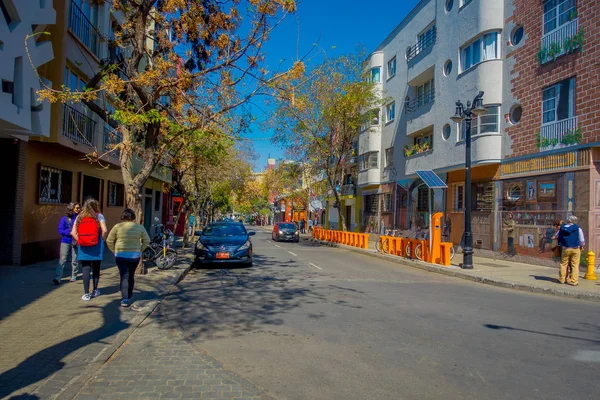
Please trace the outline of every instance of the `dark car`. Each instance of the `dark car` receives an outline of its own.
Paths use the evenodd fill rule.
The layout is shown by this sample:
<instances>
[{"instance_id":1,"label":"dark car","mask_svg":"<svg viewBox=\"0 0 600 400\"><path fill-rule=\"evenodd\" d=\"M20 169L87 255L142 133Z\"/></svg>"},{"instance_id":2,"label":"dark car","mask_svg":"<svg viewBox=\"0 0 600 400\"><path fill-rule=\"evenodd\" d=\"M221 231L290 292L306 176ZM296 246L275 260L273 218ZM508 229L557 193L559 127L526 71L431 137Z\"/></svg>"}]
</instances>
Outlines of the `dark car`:
<instances>
[{"instance_id":1,"label":"dark car","mask_svg":"<svg viewBox=\"0 0 600 400\"><path fill-rule=\"evenodd\" d=\"M247 232L243 224L236 222L218 222L207 225L202 232L196 232L199 237L195 247L195 261L196 265L212 263L242 263L252 267L253 257L253 253L252 244L249 237L255 235L255 232Z\"/></svg>"},{"instance_id":2,"label":"dark car","mask_svg":"<svg viewBox=\"0 0 600 400\"><path fill-rule=\"evenodd\" d=\"M288 241L299 242L299 232L297 226L293 223L288 223L280 222L275 224L272 233L272 239L276 241Z\"/></svg>"}]
</instances>

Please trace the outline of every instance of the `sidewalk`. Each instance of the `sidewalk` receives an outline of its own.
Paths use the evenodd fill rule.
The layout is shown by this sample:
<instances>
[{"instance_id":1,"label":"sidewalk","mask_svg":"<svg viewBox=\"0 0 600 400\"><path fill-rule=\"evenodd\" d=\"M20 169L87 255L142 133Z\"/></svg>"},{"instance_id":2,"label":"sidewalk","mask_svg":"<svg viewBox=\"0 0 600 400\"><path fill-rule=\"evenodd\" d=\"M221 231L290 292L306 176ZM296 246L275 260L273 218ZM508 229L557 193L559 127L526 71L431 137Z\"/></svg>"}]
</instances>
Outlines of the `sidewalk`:
<instances>
[{"instance_id":1,"label":"sidewalk","mask_svg":"<svg viewBox=\"0 0 600 400\"><path fill-rule=\"evenodd\" d=\"M370 243L370 250L365 250L343 245L329 243L309 238L314 241L326 245L345 249L396 262L402 265L434 272L472 281L517 290L587 300L600 301L600 280L590 281L583 279L588 267L580 268L579 286L562 285L557 283L558 273L558 268L554 267L540 266L516 262L507 259L503 260L475 256L473 259L474 269L470 270L461 269L458 264L462 262L462 254L456 254L450 267L446 267L396 256L378 253ZM600 271L596 270L596 275L600 275Z\"/></svg>"},{"instance_id":2,"label":"sidewalk","mask_svg":"<svg viewBox=\"0 0 600 400\"><path fill-rule=\"evenodd\" d=\"M81 277L74 283L68 283L65 278L60 286L54 286L52 282L56 261L40 263L29 266L0 267L0 276L0 399L13 396L26 399L72 398L85 383L136 329L187 271L191 262L191 251L180 251L178 269L160 271L152 267L147 275L136 275L134 302L130 308L120 308L119 272L110 256L103 263L99 287L102 296L87 302L80 299L83 293ZM64 275L70 274L70 269Z\"/></svg>"}]
</instances>

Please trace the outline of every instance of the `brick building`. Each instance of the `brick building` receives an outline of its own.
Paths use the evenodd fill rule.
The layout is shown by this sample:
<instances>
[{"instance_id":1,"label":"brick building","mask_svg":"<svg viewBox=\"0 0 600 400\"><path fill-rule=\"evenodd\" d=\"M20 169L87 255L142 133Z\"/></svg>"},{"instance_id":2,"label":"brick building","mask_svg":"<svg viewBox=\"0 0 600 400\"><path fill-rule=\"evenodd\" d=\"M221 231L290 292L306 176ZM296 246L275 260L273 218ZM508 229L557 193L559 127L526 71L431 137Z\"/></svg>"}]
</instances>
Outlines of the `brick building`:
<instances>
[{"instance_id":1,"label":"brick building","mask_svg":"<svg viewBox=\"0 0 600 400\"><path fill-rule=\"evenodd\" d=\"M554 220L566 219L569 214L576 214L585 233L589 248L595 252L600 251L600 173L597 163L600 158L600 101L598 87L600 76L600 2L593 0L513 0L506 2L506 20L504 38L507 50L504 75L506 108L504 114L507 124L503 145L503 157L496 181L496 198L499 208L496 224L496 249L506 249L507 234L503 227L503 221L509 211L513 213L517 225L515 240L518 253L551 258L549 246L541 253L539 247L548 228Z\"/></svg>"}]
</instances>

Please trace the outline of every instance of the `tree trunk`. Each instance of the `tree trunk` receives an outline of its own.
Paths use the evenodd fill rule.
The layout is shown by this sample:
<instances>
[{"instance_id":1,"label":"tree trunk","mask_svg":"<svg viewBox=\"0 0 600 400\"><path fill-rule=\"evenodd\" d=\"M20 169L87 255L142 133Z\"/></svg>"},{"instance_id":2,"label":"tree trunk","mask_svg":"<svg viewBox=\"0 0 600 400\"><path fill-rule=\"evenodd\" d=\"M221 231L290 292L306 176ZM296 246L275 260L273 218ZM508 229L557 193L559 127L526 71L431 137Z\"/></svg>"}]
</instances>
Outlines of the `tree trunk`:
<instances>
[{"instance_id":1,"label":"tree trunk","mask_svg":"<svg viewBox=\"0 0 600 400\"><path fill-rule=\"evenodd\" d=\"M341 209L341 205L340 196L334 183L329 173L327 173L327 179L329 184L333 191L336 201L338 205L338 212L339 220L341 223L342 232L347 230L345 216Z\"/></svg>"}]
</instances>

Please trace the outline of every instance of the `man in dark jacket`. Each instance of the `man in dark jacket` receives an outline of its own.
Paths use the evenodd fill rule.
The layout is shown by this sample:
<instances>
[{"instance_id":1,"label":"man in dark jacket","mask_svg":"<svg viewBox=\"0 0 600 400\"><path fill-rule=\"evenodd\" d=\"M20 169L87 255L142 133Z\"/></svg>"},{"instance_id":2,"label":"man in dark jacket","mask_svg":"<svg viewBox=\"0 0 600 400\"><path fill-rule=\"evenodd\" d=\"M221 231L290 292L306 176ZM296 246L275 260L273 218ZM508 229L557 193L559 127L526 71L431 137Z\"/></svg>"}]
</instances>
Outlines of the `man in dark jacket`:
<instances>
[{"instance_id":1,"label":"man in dark jacket","mask_svg":"<svg viewBox=\"0 0 600 400\"><path fill-rule=\"evenodd\" d=\"M60 284L65 266L66 266L70 257L71 260L71 282L75 282L76 280L78 270L77 247L71 235L73 224L80 210L80 204L72 202L67 207L65 215L61 219L58 226L58 232L61 236L60 253L59 264L56 269L53 283L57 285Z\"/></svg>"},{"instance_id":2,"label":"man in dark jacket","mask_svg":"<svg viewBox=\"0 0 600 400\"><path fill-rule=\"evenodd\" d=\"M561 226L558 235L558 242L561 247L562 245L562 255L560 265L558 283L562 284L567 283L574 286L578 286L579 268L581 251L585 245L585 241L583 231L577 224L577 216L568 216L568 223ZM571 264L572 272L571 277L566 278L566 273L568 265Z\"/></svg>"}]
</instances>

